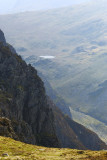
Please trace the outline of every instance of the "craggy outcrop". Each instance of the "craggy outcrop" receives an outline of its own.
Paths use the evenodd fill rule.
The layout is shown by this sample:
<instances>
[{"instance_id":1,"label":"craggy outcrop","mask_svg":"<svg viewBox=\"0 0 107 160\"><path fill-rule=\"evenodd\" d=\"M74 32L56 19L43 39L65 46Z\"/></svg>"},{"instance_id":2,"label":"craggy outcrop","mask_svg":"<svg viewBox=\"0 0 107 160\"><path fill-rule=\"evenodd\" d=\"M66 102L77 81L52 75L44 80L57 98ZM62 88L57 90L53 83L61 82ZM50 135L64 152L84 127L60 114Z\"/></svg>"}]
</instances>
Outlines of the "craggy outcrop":
<instances>
[{"instance_id":1,"label":"craggy outcrop","mask_svg":"<svg viewBox=\"0 0 107 160\"><path fill-rule=\"evenodd\" d=\"M0 43L0 113L1 117L6 117L11 120L12 125L13 123L13 128L19 139L25 142L30 143L47 146L54 147L58 147L59 145L55 132L54 127L54 119L53 115L52 110L48 105L44 87L42 80L38 77L37 72L31 65L27 65L21 58L21 57L16 54L12 52L8 46L4 46L3 43Z\"/></svg>"}]
</instances>

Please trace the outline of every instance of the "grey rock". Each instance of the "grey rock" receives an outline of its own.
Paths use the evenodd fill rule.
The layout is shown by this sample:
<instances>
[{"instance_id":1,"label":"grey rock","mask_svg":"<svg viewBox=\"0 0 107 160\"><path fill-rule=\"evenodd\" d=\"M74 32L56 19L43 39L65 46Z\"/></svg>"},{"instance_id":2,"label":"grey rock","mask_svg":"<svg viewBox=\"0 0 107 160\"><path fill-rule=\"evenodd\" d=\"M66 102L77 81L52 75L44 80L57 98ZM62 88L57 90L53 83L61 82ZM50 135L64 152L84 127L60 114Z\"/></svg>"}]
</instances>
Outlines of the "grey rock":
<instances>
[{"instance_id":1,"label":"grey rock","mask_svg":"<svg viewBox=\"0 0 107 160\"><path fill-rule=\"evenodd\" d=\"M18 139L24 142L40 145L51 147L58 147L59 143L57 137L55 133L54 124L54 117L52 111L47 102L47 98L45 94L45 90L44 85L41 79L38 77L37 72L31 65L27 65L22 59L21 57L11 51L9 47L2 44L1 43L0 50L0 103L0 115L9 119L11 122L12 127ZM6 135L14 138L11 133L6 132L5 124L1 126L7 134ZM5 132L4 135L5 137Z\"/></svg>"},{"instance_id":2,"label":"grey rock","mask_svg":"<svg viewBox=\"0 0 107 160\"><path fill-rule=\"evenodd\" d=\"M2 156L9 156L8 153L3 153Z\"/></svg>"}]
</instances>

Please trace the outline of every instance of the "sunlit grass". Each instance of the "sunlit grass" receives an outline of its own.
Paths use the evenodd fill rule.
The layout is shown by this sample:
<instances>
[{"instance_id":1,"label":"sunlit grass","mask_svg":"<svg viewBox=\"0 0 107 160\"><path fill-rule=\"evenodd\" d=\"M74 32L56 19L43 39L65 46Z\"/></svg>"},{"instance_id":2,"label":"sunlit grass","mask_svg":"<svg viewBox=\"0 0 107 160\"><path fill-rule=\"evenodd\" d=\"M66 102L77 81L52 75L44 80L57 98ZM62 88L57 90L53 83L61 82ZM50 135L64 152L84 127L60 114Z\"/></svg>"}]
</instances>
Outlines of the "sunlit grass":
<instances>
[{"instance_id":1,"label":"sunlit grass","mask_svg":"<svg viewBox=\"0 0 107 160\"><path fill-rule=\"evenodd\" d=\"M81 160L106 160L107 158L107 151L82 151L71 149L67 149L53 148L49 148L38 146L31 145L27 144L17 141L14 140L10 138L0 137L0 159L17 160Z\"/></svg>"}]
</instances>

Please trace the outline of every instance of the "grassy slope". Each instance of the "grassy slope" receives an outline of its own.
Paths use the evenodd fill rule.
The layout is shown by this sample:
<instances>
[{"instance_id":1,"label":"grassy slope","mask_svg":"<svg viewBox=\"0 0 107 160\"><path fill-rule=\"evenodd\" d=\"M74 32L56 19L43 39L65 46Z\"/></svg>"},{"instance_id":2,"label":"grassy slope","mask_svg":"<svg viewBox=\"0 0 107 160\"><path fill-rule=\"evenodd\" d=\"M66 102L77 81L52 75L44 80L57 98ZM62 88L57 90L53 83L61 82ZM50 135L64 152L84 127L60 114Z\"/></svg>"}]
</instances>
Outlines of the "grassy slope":
<instances>
[{"instance_id":1,"label":"grassy slope","mask_svg":"<svg viewBox=\"0 0 107 160\"><path fill-rule=\"evenodd\" d=\"M19 142L14 140L10 138L0 137L0 159L16 160L20 159L21 160L40 160L81 160L79 159L86 160L106 160L107 158L107 151L98 151L100 152L94 151L83 151L68 149L63 149L51 148L47 148L39 146L35 146ZM9 156L3 156L6 152Z\"/></svg>"}]
</instances>

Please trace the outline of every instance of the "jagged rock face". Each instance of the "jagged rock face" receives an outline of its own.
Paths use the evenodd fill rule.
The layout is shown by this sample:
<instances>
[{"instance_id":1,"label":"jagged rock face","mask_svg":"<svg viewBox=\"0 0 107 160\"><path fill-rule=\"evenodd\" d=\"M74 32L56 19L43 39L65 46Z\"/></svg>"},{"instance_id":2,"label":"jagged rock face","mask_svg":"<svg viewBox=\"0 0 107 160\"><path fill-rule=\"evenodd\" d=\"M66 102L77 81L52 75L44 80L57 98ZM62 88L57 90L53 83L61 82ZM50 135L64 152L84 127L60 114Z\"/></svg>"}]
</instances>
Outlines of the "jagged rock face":
<instances>
[{"instance_id":1,"label":"jagged rock face","mask_svg":"<svg viewBox=\"0 0 107 160\"><path fill-rule=\"evenodd\" d=\"M57 138L55 134L54 127L54 120L52 111L49 107L47 103L47 100L43 83L39 77L38 78L37 71L30 65L28 66L21 58L21 57L14 53L14 55L11 51L8 46L4 46L3 44L0 44L0 115L3 117L7 117L12 121L13 127L16 133L19 137L22 140L29 143L37 144L46 146L50 146L57 147L59 146ZM28 139L26 138L31 137L33 138Z\"/></svg>"}]
</instances>

